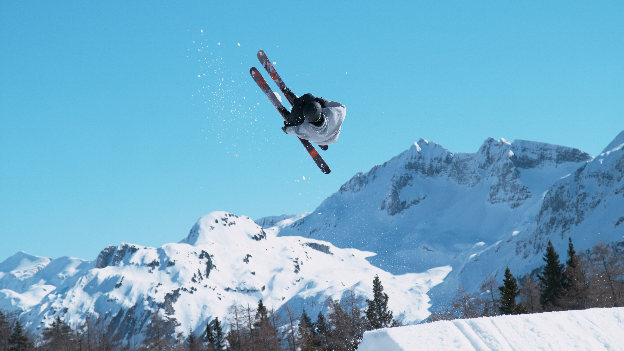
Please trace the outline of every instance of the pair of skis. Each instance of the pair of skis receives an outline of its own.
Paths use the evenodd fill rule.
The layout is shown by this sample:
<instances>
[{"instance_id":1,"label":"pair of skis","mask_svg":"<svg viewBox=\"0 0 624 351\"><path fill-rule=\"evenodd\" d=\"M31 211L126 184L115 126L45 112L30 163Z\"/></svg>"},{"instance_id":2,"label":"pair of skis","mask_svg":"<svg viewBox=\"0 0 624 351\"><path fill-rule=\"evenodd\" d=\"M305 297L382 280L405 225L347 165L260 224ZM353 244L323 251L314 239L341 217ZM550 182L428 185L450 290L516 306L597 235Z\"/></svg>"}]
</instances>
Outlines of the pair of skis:
<instances>
[{"instance_id":1,"label":"pair of skis","mask_svg":"<svg viewBox=\"0 0 624 351\"><path fill-rule=\"evenodd\" d=\"M289 110L284 107L260 73L255 67L251 67L250 73L256 83L265 94L285 120ZM293 95L288 89L262 49L256 54L260 62L292 106L294 104ZM304 139L298 138L321 171L326 174L331 173L330 169L321 156L310 142Z\"/></svg>"}]
</instances>

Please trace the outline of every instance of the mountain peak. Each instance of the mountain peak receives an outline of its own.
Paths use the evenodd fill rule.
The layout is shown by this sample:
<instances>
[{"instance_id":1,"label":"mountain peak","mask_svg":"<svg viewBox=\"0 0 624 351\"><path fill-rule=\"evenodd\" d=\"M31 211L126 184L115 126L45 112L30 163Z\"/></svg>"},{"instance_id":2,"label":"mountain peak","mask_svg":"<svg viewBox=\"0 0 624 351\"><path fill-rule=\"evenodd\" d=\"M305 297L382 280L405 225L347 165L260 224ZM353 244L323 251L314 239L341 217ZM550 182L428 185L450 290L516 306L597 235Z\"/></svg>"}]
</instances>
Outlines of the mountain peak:
<instances>
[{"instance_id":1,"label":"mountain peak","mask_svg":"<svg viewBox=\"0 0 624 351\"><path fill-rule=\"evenodd\" d=\"M47 265L52 261L50 258L41 257L28 254L23 251L20 251L15 254L4 261L0 263L0 273L8 273L20 280L23 280L29 278Z\"/></svg>"},{"instance_id":2,"label":"mountain peak","mask_svg":"<svg viewBox=\"0 0 624 351\"><path fill-rule=\"evenodd\" d=\"M240 240L250 239L258 241L266 238L266 234L262 228L252 220L245 216L239 216L222 211L216 211L200 218L191 230L188 236L180 242L195 246L206 244L233 242ZM233 231L229 227L236 227Z\"/></svg>"},{"instance_id":3,"label":"mountain peak","mask_svg":"<svg viewBox=\"0 0 624 351\"><path fill-rule=\"evenodd\" d=\"M621 131L615 138L601 153L605 153L613 150L616 149L622 148L624 145L624 131Z\"/></svg>"}]
</instances>

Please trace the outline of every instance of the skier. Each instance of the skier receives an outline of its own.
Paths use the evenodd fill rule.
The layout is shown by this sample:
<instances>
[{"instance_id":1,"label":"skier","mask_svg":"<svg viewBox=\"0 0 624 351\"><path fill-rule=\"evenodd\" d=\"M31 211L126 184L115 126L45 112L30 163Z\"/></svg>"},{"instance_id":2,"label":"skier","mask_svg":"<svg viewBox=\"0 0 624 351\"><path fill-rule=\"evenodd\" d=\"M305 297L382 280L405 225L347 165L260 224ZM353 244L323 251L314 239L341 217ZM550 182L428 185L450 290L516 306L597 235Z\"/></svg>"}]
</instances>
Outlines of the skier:
<instances>
[{"instance_id":1,"label":"skier","mask_svg":"<svg viewBox=\"0 0 624 351\"><path fill-rule=\"evenodd\" d=\"M295 135L302 139L308 140L317 144L325 151L328 145L336 142L339 136L342 124L346 114L346 107L339 102L329 101L322 98L318 98L309 93L297 98L295 94L287 88L284 94L288 94L287 98L294 102L292 110L285 117L284 127L281 128L286 134Z\"/></svg>"}]
</instances>

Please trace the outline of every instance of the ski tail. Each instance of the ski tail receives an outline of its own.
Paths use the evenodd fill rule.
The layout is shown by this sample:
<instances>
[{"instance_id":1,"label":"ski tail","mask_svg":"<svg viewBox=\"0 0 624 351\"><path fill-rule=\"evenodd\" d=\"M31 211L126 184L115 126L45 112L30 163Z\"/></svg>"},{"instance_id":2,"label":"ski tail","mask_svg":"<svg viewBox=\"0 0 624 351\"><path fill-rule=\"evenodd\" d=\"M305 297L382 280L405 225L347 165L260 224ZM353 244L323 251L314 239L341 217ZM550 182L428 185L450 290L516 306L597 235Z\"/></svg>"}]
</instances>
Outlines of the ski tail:
<instances>
[{"instance_id":1,"label":"ski tail","mask_svg":"<svg viewBox=\"0 0 624 351\"><path fill-rule=\"evenodd\" d=\"M329 174L331 171L329 167L321 156L308 140L303 139L299 138L299 139L314 161L321 171L325 174Z\"/></svg>"},{"instance_id":2,"label":"ski tail","mask_svg":"<svg viewBox=\"0 0 624 351\"><path fill-rule=\"evenodd\" d=\"M289 112L281 103L277 98L270 87L266 81L255 67L250 68L250 74L256 83L269 99L274 106L286 121L286 117ZM331 171L329 167L317 151L308 140L298 138L321 171L326 174L329 174Z\"/></svg>"}]
</instances>

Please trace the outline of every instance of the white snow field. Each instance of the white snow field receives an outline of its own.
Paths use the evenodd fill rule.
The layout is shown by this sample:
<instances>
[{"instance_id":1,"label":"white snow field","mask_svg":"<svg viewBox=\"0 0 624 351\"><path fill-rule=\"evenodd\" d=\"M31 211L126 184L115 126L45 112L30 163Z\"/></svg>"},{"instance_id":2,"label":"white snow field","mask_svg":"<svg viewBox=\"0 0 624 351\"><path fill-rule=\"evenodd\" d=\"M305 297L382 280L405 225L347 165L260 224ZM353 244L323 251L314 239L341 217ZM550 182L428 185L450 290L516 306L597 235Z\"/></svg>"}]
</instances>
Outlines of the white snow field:
<instances>
[{"instance_id":1,"label":"white snow field","mask_svg":"<svg viewBox=\"0 0 624 351\"><path fill-rule=\"evenodd\" d=\"M566 350L624 350L624 308L599 308L579 311L552 312L509 316L501 316L449 321L442 321L426 324L384 329L366 332L357 351L454 350Z\"/></svg>"}]
</instances>

